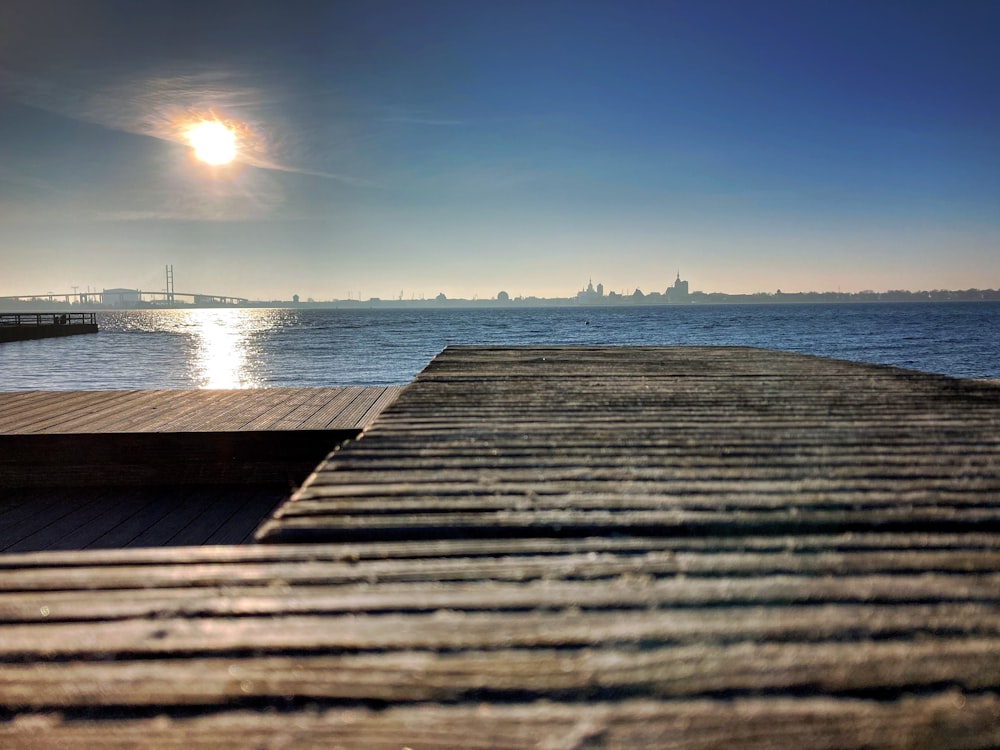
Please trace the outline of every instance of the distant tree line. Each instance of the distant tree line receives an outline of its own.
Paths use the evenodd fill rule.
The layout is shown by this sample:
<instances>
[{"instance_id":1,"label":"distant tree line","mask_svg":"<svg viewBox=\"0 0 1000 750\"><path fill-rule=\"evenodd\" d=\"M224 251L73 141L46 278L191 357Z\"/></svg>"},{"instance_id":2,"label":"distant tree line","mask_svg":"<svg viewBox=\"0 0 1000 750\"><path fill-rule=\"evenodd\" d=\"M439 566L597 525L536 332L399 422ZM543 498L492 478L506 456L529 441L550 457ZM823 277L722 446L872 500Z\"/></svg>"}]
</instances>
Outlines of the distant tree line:
<instances>
[{"instance_id":1,"label":"distant tree line","mask_svg":"<svg viewBox=\"0 0 1000 750\"><path fill-rule=\"evenodd\" d=\"M632 293L604 292L602 285L590 286L572 298L542 298L531 296L513 296L501 290L494 299L473 299L449 298L442 293L427 299L402 300L360 299L318 301L310 298L307 302L274 300L241 302L240 307L434 307L484 307L509 305L543 307L570 306L636 305L717 304L743 304L897 302L1000 301L1000 290L986 289L913 291L895 290L880 292L869 290L854 293L834 292L760 292L749 294L730 294L719 292L687 291L687 282L679 280L664 292L655 291L647 294L636 288ZM95 309L114 309L94 304L73 304L53 299L34 299L0 298L0 311L46 311ZM125 308L140 309L163 306L150 303L139 303ZM178 303L175 307L191 307Z\"/></svg>"},{"instance_id":2,"label":"distant tree line","mask_svg":"<svg viewBox=\"0 0 1000 750\"><path fill-rule=\"evenodd\" d=\"M907 302L930 301L1000 301L1000 290L987 289L913 291L905 290L892 290L881 292L866 290L855 293L831 292L782 292L780 289L773 293L763 292L752 294L735 294L715 293L695 291L690 294L691 302L714 303L784 303L807 302Z\"/></svg>"}]
</instances>

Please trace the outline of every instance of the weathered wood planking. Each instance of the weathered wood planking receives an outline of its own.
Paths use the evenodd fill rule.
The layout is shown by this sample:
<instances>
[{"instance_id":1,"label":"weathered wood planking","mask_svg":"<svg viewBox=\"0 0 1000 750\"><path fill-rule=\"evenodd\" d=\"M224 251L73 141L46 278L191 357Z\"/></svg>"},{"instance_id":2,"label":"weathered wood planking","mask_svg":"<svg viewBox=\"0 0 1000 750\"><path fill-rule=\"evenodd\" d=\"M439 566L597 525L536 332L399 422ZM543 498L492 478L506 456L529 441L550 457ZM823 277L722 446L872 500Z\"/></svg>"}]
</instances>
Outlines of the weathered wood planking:
<instances>
[{"instance_id":1,"label":"weathered wood planking","mask_svg":"<svg viewBox=\"0 0 1000 750\"><path fill-rule=\"evenodd\" d=\"M231 390L177 390L0 392L0 435L140 432L230 432L239 431L361 429L383 405L399 394L400 386L368 387L351 386L336 388L278 388Z\"/></svg>"},{"instance_id":2,"label":"weathered wood planking","mask_svg":"<svg viewBox=\"0 0 1000 750\"><path fill-rule=\"evenodd\" d=\"M316 540L321 543L0 555L0 705L11 718L0 723L0 746L296 746L380 748L715 748L997 747L1000 741L1000 531L996 522L1000 388L896 370L742 349L448 349L356 440L339 449L260 533L268 541ZM0 517L24 520L26 509L17 506Z\"/></svg>"},{"instance_id":3,"label":"weathered wood planking","mask_svg":"<svg viewBox=\"0 0 1000 750\"><path fill-rule=\"evenodd\" d=\"M921 534L731 538L614 538L496 540L117 551L0 556L0 704L15 716L0 727L4 747L86 745L100 735L114 746L263 742L362 747L538 747L542 737L572 748L586 739L591 747L712 747L738 740L752 747L801 747L815 732L819 747L985 747L999 738L1000 633L997 534Z\"/></svg>"},{"instance_id":4,"label":"weathered wood planking","mask_svg":"<svg viewBox=\"0 0 1000 750\"><path fill-rule=\"evenodd\" d=\"M298 484L332 448L356 434L397 396L402 387L351 387L335 388L286 388L225 391L121 391L0 393L0 488L29 487L182 484Z\"/></svg>"},{"instance_id":5,"label":"weathered wood planking","mask_svg":"<svg viewBox=\"0 0 1000 750\"><path fill-rule=\"evenodd\" d=\"M317 464L340 443L358 435L358 430L301 430L293 431L160 433L126 433L0 436L0 490L23 488L132 486L143 487L216 484L279 485L289 490L303 481Z\"/></svg>"},{"instance_id":6,"label":"weathered wood planking","mask_svg":"<svg viewBox=\"0 0 1000 750\"><path fill-rule=\"evenodd\" d=\"M737 348L598 348L502 349L454 347L435 359L360 440L327 464L259 531L261 541L290 541L540 535L728 533L927 528L1000 528L1000 390L991 384L798 355Z\"/></svg>"},{"instance_id":7,"label":"weathered wood planking","mask_svg":"<svg viewBox=\"0 0 1000 750\"><path fill-rule=\"evenodd\" d=\"M292 388L234 391L121 391L0 393L0 552L146 545L231 544L246 542L262 519L303 480L336 445L353 437L398 394L400 387L345 387L341 388Z\"/></svg>"},{"instance_id":8,"label":"weathered wood planking","mask_svg":"<svg viewBox=\"0 0 1000 750\"><path fill-rule=\"evenodd\" d=\"M116 722L60 721L58 717L38 716L0 726L0 743L11 749L46 747L70 748L199 747L226 748L266 747L351 748L386 750L437 748L461 750L603 748L629 750L636 748L693 748L708 750L734 744L740 747L797 750L806 747L827 750L856 747L908 750L915 748L988 747L1000 744L996 715L1000 704L994 695L966 697L955 692L931 696L913 696L892 704L818 698L790 700L773 698L709 699L675 702L628 699L588 703L583 711L579 703L406 705L372 709L363 706L276 713L250 709L185 716L170 721L163 717L124 719Z\"/></svg>"},{"instance_id":9,"label":"weathered wood planking","mask_svg":"<svg viewBox=\"0 0 1000 750\"><path fill-rule=\"evenodd\" d=\"M134 487L111 486L83 489L77 488L27 489L5 490L0 505L0 552L9 553L26 551L218 544L241 544L251 540L254 527L288 494L269 485L212 486Z\"/></svg>"}]
</instances>

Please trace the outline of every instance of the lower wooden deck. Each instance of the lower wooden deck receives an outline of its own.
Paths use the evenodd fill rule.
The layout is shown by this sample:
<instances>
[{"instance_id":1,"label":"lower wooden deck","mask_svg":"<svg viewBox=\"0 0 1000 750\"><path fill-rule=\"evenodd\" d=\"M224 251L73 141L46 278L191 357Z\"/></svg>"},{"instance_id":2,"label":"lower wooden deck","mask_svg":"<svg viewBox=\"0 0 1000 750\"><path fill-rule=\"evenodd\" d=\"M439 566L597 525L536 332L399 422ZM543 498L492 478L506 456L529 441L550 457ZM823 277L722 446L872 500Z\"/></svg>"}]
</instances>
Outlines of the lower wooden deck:
<instances>
[{"instance_id":1,"label":"lower wooden deck","mask_svg":"<svg viewBox=\"0 0 1000 750\"><path fill-rule=\"evenodd\" d=\"M257 525L308 476L314 467L339 444L356 436L400 391L401 387L345 387L337 388L289 388L228 391L112 391L0 393L0 552L145 546L242 543L248 541Z\"/></svg>"},{"instance_id":2,"label":"lower wooden deck","mask_svg":"<svg viewBox=\"0 0 1000 750\"><path fill-rule=\"evenodd\" d=\"M0 706L9 713L0 726L2 747L279 746L386 748L599 748L676 747L959 748L1000 746L1000 388L891 369L745 349L453 349L441 354L360 437L335 453L260 531L256 546L94 551L0 556Z\"/></svg>"},{"instance_id":3,"label":"lower wooden deck","mask_svg":"<svg viewBox=\"0 0 1000 750\"><path fill-rule=\"evenodd\" d=\"M276 509L294 488L286 485L263 484L221 485L183 485L26 488L3 490L0 502L0 554L51 550L76 550L197 545L225 545L251 543L256 527Z\"/></svg>"},{"instance_id":4,"label":"lower wooden deck","mask_svg":"<svg viewBox=\"0 0 1000 750\"><path fill-rule=\"evenodd\" d=\"M230 390L129 390L0 392L0 436L54 435L167 434L287 431L361 430L397 396L402 387L343 386L334 388L273 388Z\"/></svg>"}]
</instances>

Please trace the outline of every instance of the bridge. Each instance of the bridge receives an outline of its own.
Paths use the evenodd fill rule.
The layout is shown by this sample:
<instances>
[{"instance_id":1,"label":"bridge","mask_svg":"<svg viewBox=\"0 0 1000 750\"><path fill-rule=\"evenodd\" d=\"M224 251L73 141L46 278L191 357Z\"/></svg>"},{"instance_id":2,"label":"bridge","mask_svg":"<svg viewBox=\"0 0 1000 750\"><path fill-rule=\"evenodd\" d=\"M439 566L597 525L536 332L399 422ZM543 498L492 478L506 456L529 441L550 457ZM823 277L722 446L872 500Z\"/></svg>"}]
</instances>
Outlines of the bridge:
<instances>
[{"instance_id":1,"label":"bridge","mask_svg":"<svg viewBox=\"0 0 1000 750\"><path fill-rule=\"evenodd\" d=\"M237 306L249 302L248 298L212 294L157 291L153 292L136 289L106 289L100 292L96 291L83 292L32 294L8 296L0 296L0 306L30 305L40 303L125 308L142 307L207 306Z\"/></svg>"}]
</instances>

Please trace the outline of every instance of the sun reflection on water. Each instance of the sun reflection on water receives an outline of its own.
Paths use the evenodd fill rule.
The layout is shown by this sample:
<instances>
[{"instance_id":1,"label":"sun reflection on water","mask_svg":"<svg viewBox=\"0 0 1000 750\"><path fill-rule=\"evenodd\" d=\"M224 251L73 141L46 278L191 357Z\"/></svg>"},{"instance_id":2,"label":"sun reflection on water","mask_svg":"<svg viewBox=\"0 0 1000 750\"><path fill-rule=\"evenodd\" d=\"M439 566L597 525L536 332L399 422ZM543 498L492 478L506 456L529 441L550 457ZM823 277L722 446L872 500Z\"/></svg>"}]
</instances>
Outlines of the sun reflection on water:
<instances>
[{"instance_id":1,"label":"sun reflection on water","mask_svg":"<svg viewBox=\"0 0 1000 750\"><path fill-rule=\"evenodd\" d=\"M190 378L201 388L212 389L235 389L261 387L263 383L255 359L255 333L260 329L252 310L220 309L202 309L185 312L188 319L188 332L193 335L194 343L189 361Z\"/></svg>"}]
</instances>

